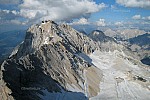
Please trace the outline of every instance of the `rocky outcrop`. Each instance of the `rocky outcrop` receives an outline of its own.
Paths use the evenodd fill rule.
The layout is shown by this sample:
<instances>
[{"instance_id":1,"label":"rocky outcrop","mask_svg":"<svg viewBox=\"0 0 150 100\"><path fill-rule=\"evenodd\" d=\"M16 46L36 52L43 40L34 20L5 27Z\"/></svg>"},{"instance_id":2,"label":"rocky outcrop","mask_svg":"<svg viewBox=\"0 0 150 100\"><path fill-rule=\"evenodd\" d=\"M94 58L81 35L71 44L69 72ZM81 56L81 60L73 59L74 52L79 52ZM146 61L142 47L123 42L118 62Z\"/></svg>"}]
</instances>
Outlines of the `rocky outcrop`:
<instances>
[{"instance_id":1,"label":"rocky outcrop","mask_svg":"<svg viewBox=\"0 0 150 100\"><path fill-rule=\"evenodd\" d=\"M14 100L14 98L10 95L12 91L6 86L6 84L2 78L3 78L2 75L2 71L0 69L0 96L1 100Z\"/></svg>"}]
</instances>

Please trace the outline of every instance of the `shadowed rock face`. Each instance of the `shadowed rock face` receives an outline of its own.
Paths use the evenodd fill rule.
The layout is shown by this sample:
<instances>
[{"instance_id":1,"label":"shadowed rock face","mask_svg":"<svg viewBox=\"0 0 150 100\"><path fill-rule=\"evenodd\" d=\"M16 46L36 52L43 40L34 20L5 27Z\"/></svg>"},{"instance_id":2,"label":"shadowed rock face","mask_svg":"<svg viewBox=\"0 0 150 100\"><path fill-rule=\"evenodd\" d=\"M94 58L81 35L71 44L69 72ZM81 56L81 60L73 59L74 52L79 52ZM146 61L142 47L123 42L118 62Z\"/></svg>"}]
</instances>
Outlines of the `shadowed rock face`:
<instances>
[{"instance_id":1,"label":"shadowed rock face","mask_svg":"<svg viewBox=\"0 0 150 100\"><path fill-rule=\"evenodd\" d=\"M130 47L133 52L137 52L140 57L140 59L143 64L150 65L150 58L149 60L150 56L150 34L148 33L146 33L142 35L137 35L139 36L135 37L128 39L129 44L130 42L129 49Z\"/></svg>"},{"instance_id":2,"label":"shadowed rock face","mask_svg":"<svg viewBox=\"0 0 150 100\"><path fill-rule=\"evenodd\" d=\"M94 41L105 42L112 41L116 41L114 39L110 37L105 35L102 31L98 30L94 30L93 32L88 35L88 36L94 40Z\"/></svg>"},{"instance_id":3,"label":"shadowed rock face","mask_svg":"<svg viewBox=\"0 0 150 100\"><path fill-rule=\"evenodd\" d=\"M14 100L13 96L10 95L12 92L6 85L5 81L1 78L3 78L2 71L0 69L0 96L1 100Z\"/></svg>"},{"instance_id":4,"label":"shadowed rock face","mask_svg":"<svg viewBox=\"0 0 150 100\"><path fill-rule=\"evenodd\" d=\"M86 55L91 53L98 49L98 45L93 40L71 28L70 26L66 25L58 25L52 21L47 21L37 25L33 25L27 30L24 42L15 48L15 49L7 60L2 64L1 68L3 72L3 79L6 83L7 87L11 89L12 93L10 94L17 100L26 100L28 99L33 100L37 100L43 98L39 95L46 95L42 91L46 89L49 93L56 92L68 91L68 94L75 93L78 98L83 97L81 98L88 99L84 95L85 91L89 91L88 97L90 97L95 95L99 92L99 88L94 91L96 87L92 86L93 82L89 82L90 90L85 90L84 83L85 85L85 77L84 73L89 67L93 68L93 72L97 70L97 68L94 68L93 64L88 61L79 55L82 53ZM100 81L99 79L98 83L93 83L98 85ZM99 78L100 74L95 77ZM87 76L91 77L91 74ZM93 94L91 90L95 92ZM94 81L93 79L89 81ZM74 88L74 91L71 89Z\"/></svg>"},{"instance_id":5,"label":"shadowed rock face","mask_svg":"<svg viewBox=\"0 0 150 100\"><path fill-rule=\"evenodd\" d=\"M141 60L142 63L150 66L150 57L146 57Z\"/></svg>"},{"instance_id":6,"label":"shadowed rock face","mask_svg":"<svg viewBox=\"0 0 150 100\"><path fill-rule=\"evenodd\" d=\"M136 44L140 46L143 46L149 45L150 41L150 34L146 33L147 34L140 35L136 37L128 39L130 40L128 41L132 44ZM144 48L149 50L150 48ZM147 46L147 47L148 47L149 46Z\"/></svg>"},{"instance_id":7,"label":"shadowed rock face","mask_svg":"<svg viewBox=\"0 0 150 100\"><path fill-rule=\"evenodd\" d=\"M7 64L4 65L5 71L3 71L3 78L7 84L7 85L12 91L12 95L15 99L19 100L20 99L24 100L28 99L32 99L33 98L38 99L36 93L40 93L40 90L44 88L48 88L50 92L55 91L60 91L60 89L57 84L59 84L49 76L45 75L42 71L43 71L42 67L43 65L39 58L37 57L33 54L29 55L28 55L18 60L14 59L11 59L7 60Z\"/></svg>"}]
</instances>

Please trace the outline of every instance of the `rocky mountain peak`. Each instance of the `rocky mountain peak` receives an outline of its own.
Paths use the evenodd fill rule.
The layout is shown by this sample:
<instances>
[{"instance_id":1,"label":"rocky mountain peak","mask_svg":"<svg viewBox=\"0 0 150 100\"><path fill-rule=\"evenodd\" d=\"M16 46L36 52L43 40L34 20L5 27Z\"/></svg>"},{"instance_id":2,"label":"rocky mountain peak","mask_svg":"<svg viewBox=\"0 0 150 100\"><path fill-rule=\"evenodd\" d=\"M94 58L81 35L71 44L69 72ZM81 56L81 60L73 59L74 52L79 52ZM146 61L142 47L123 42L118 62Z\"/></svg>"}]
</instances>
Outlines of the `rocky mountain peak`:
<instances>
[{"instance_id":1,"label":"rocky mountain peak","mask_svg":"<svg viewBox=\"0 0 150 100\"><path fill-rule=\"evenodd\" d=\"M41 92L45 90L49 91L50 92L54 91L58 92L63 91L72 91L71 88L75 88L75 95L77 91L78 92L84 92L85 90L84 86L85 82L85 75L84 77L85 69L89 68L96 72L97 68L94 68L93 63L92 65L91 60L87 55L99 49L98 44L85 35L77 31L69 26L70 25L64 24L59 25L51 21L43 21L41 24L33 25L28 29L26 33L25 40L18 46L17 47L8 59L3 63L2 68L4 69L3 74L7 75L4 78L5 82L9 82L11 86L12 94L15 99L30 98L35 98L38 100L39 96L35 95L37 92ZM23 91L20 89L23 87L32 87L34 86L39 87L37 88L41 90L36 91L36 93L29 92ZM89 96L93 96L97 94L99 90L100 89L96 89L96 90L89 91ZM88 84L94 89L93 84L97 85L98 87L98 83L95 84L93 79L93 81ZM17 93L21 93L25 95L24 97L18 96L21 95ZM92 73L98 77L96 78L101 77L95 73ZM83 97L85 96L83 94L78 97L78 98ZM32 95L28 98L27 95ZM14 75L10 74L12 73L16 73ZM11 78L13 78L11 80L7 80ZM13 79L16 80L17 81L13 81ZM7 64L10 63L12 64ZM17 88L12 88L15 87Z\"/></svg>"},{"instance_id":2,"label":"rocky mountain peak","mask_svg":"<svg viewBox=\"0 0 150 100\"><path fill-rule=\"evenodd\" d=\"M93 40L99 42L97 41L101 42L114 41L114 39L110 37L105 35L102 31L99 30L95 30L88 35L88 36L93 39Z\"/></svg>"},{"instance_id":3,"label":"rocky mountain peak","mask_svg":"<svg viewBox=\"0 0 150 100\"><path fill-rule=\"evenodd\" d=\"M68 25L67 24L63 24L59 25L54 22L50 20L46 21L42 21L42 23L40 24L33 25L27 30L26 35L24 42L20 45L20 49L18 50L18 54L21 55L26 55L26 54L35 52L35 51L40 49L42 46L47 45L53 45L59 42L71 43L69 44L73 46L71 47L75 47L74 50L77 49L75 50L81 51L81 50L87 53L90 52L96 48L98 47L94 46L94 49L92 45L96 44L96 43L92 41L93 40L89 38L85 35L81 33L76 31L76 30L72 28ZM87 52L87 48L89 49Z\"/></svg>"},{"instance_id":4,"label":"rocky mountain peak","mask_svg":"<svg viewBox=\"0 0 150 100\"><path fill-rule=\"evenodd\" d=\"M29 53L32 53L41 48L41 46L48 44L56 43L57 41L61 41L61 39L58 35L59 32L60 34L58 27L58 25L52 21L50 20L46 21L42 21L42 23L34 25L33 25L27 30L26 34L25 39L21 45L20 46L18 50L18 56L21 55L25 55Z\"/></svg>"},{"instance_id":5,"label":"rocky mountain peak","mask_svg":"<svg viewBox=\"0 0 150 100\"><path fill-rule=\"evenodd\" d=\"M57 35L60 33L58 27L58 25L52 21L42 21L42 22L39 26L38 24L36 25L31 26L27 31L26 37L25 38L25 42L29 41L27 40L32 40L31 44L32 46L32 48L40 48L42 45L47 44L54 43L60 40L59 36Z\"/></svg>"}]
</instances>

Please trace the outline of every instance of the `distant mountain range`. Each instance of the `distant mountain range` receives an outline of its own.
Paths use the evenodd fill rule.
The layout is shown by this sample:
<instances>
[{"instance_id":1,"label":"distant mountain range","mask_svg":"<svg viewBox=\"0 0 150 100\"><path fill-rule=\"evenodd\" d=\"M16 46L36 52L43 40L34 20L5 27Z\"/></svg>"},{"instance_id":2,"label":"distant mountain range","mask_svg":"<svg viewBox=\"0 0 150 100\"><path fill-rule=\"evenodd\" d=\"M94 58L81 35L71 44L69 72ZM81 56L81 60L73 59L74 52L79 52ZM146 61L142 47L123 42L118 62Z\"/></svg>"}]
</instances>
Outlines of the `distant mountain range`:
<instances>
[{"instance_id":1,"label":"distant mountain range","mask_svg":"<svg viewBox=\"0 0 150 100\"><path fill-rule=\"evenodd\" d=\"M142 60L141 58L142 63L149 65L150 65L150 34L146 33L142 35L138 35L137 37L131 38L128 40L131 45L130 48L133 50L131 51L135 51L141 56Z\"/></svg>"},{"instance_id":2,"label":"distant mountain range","mask_svg":"<svg viewBox=\"0 0 150 100\"><path fill-rule=\"evenodd\" d=\"M130 38L129 41L131 44L135 44L140 46L144 48L142 49L146 49L150 50L150 34L146 33L145 34L139 35L136 37Z\"/></svg>"}]
</instances>

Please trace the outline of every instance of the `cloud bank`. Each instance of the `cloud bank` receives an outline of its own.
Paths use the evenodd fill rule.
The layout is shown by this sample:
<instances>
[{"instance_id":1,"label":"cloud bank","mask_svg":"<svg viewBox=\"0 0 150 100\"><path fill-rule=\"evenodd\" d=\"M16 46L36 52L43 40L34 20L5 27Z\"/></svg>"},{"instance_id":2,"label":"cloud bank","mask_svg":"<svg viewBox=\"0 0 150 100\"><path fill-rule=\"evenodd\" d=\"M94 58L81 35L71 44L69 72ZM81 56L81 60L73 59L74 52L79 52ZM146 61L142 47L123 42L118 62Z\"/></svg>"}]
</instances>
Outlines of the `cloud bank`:
<instances>
[{"instance_id":1,"label":"cloud bank","mask_svg":"<svg viewBox=\"0 0 150 100\"><path fill-rule=\"evenodd\" d=\"M143 8L150 9L150 0L116 0L116 4L117 3L126 7L136 7Z\"/></svg>"},{"instance_id":2,"label":"cloud bank","mask_svg":"<svg viewBox=\"0 0 150 100\"><path fill-rule=\"evenodd\" d=\"M144 16L138 15L134 15L132 18L132 19L137 20L141 20L150 21L150 16Z\"/></svg>"},{"instance_id":3,"label":"cloud bank","mask_svg":"<svg viewBox=\"0 0 150 100\"><path fill-rule=\"evenodd\" d=\"M58 0L60 1L54 0L22 0L24 1L23 4L20 5L20 15L31 20L38 19L43 20L52 19L50 20L60 21L64 21L62 20L68 21L73 19L74 18L79 18L83 17L88 18L92 12L93 13L100 11L107 6L103 3L99 4L97 4L93 1L89 0Z\"/></svg>"},{"instance_id":4,"label":"cloud bank","mask_svg":"<svg viewBox=\"0 0 150 100\"><path fill-rule=\"evenodd\" d=\"M131 18L136 20L141 19L141 15L135 15Z\"/></svg>"},{"instance_id":5,"label":"cloud bank","mask_svg":"<svg viewBox=\"0 0 150 100\"><path fill-rule=\"evenodd\" d=\"M87 21L89 20L85 18L81 18L77 21L75 21L70 24L73 25L86 25L91 23Z\"/></svg>"},{"instance_id":6,"label":"cloud bank","mask_svg":"<svg viewBox=\"0 0 150 100\"><path fill-rule=\"evenodd\" d=\"M0 0L0 4L19 4L21 1L22 0Z\"/></svg>"},{"instance_id":7,"label":"cloud bank","mask_svg":"<svg viewBox=\"0 0 150 100\"><path fill-rule=\"evenodd\" d=\"M106 26L105 19L100 18L97 22L96 20L96 25L99 26Z\"/></svg>"},{"instance_id":8,"label":"cloud bank","mask_svg":"<svg viewBox=\"0 0 150 100\"><path fill-rule=\"evenodd\" d=\"M114 25L119 26L117 27L123 26L123 22L122 22L118 21L120 22L115 22Z\"/></svg>"},{"instance_id":9,"label":"cloud bank","mask_svg":"<svg viewBox=\"0 0 150 100\"><path fill-rule=\"evenodd\" d=\"M107 7L106 4L102 3L98 4L92 0L0 0L0 4L7 4L7 5L11 4L15 4L17 5L19 9L17 11L15 10L8 10L0 9L0 22L13 22L17 24L24 23L30 24L37 23L43 20L47 20L62 21L62 22L64 21L68 22L74 20L72 19L76 19L85 18L85 19L78 20L81 21L77 23L82 24L87 24L86 19L88 19L92 13L98 12L102 10L103 8ZM16 20L17 18L20 22L18 22Z\"/></svg>"}]
</instances>

